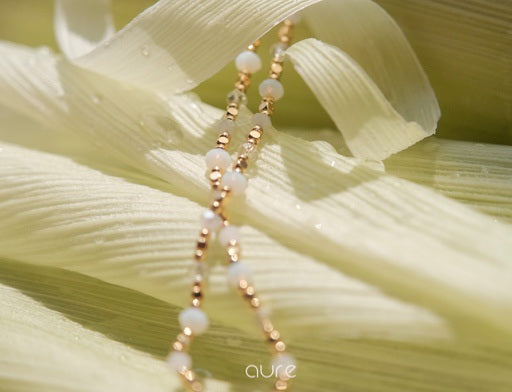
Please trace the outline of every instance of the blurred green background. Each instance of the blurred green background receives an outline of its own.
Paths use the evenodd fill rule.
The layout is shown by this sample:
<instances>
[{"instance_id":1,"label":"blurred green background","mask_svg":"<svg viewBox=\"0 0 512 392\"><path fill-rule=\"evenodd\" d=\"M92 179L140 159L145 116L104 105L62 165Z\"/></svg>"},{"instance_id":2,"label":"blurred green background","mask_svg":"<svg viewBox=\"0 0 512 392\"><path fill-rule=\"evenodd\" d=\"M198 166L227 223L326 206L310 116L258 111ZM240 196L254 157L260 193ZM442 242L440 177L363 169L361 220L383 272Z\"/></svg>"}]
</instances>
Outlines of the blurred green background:
<instances>
[{"instance_id":1,"label":"blurred green background","mask_svg":"<svg viewBox=\"0 0 512 392\"><path fill-rule=\"evenodd\" d=\"M437 135L446 138L512 145L512 38L512 1L493 0L481 1L473 0L465 2L453 0L380 0L377 2L392 15L404 31L425 69L436 92L442 111ZM34 46L47 45L56 49L56 44L53 34L53 0L1 0L0 5L0 39L12 41ZM301 79L291 68L287 66L283 79L286 89L286 99L279 102L279 109L276 113L275 122L279 127L334 128L333 124ZM225 101L225 96L236 74L234 66L230 64L195 90L203 100L221 108ZM116 26L121 28L140 12L155 2L148 0L113 0L113 10ZM295 34L295 40L312 36L302 23ZM265 62L268 58L268 49L273 40L264 40L260 53ZM256 89L252 88L249 94L250 102L257 102ZM308 110L295 109L306 105Z\"/></svg>"}]
</instances>

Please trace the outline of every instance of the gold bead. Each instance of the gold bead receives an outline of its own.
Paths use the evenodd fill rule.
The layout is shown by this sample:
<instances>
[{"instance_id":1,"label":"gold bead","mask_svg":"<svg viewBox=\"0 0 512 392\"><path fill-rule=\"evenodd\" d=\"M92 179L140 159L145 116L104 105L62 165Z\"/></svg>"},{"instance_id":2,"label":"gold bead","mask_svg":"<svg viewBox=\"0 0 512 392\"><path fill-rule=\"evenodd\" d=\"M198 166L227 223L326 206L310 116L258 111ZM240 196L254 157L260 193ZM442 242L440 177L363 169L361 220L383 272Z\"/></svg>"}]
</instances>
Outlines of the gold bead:
<instances>
[{"instance_id":1,"label":"gold bead","mask_svg":"<svg viewBox=\"0 0 512 392\"><path fill-rule=\"evenodd\" d=\"M263 133L262 127L256 126L249 132L248 139L249 140L251 140L256 144L260 141Z\"/></svg>"},{"instance_id":2,"label":"gold bead","mask_svg":"<svg viewBox=\"0 0 512 392\"><path fill-rule=\"evenodd\" d=\"M277 380L275 384L275 387L276 391L286 391L288 388L288 383L284 380Z\"/></svg>"},{"instance_id":3,"label":"gold bead","mask_svg":"<svg viewBox=\"0 0 512 392\"><path fill-rule=\"evenodd\" d=\"M286 346L284 342L282 341L277 341L274 346L277 352L284 352L286 348Z\"/></svg>"},{"instance_id":4,"label":"gold bead","mask_svg":"<svg viewBox=\"0 0 512 392\"><path fill-rule=\"evenodd\" d=\"M197 261L203 261L204 257L205 257L205 253L204 251L200 249L196 249L194 255L194 259Z\"/></svg>"},{"instance_id":5,"label":"gold bead","mask_svg":"<svg viewBox=\"0 0 512 392\"><path fill-rule=\"evenodd\" d=\"M250 303L253 308L258 308L260 306L260 302L259 298L255 297L251 299Z\"/></svg>"},{"instance_id":6,"label":"gold bead","mask_svg":"<svg viewBox=\"0 0 512 392\"><path fill-rule=\"evenodd\" d=\"M182 343L178 341L177 341L175 342L174 342L172 346L173 350L178 351L183 351L184 348Z\"/></svg>"},{"instance_id":7,"label":"gold bead","mask_svg":"<svg viewBox=\"0 0 512 392\"><path fill-rule=\"evenodd\" d=\"M198 249L203 249L207 248L207 238L201 236L197 241L197 245L196 245Z\"/></svg>"},{"instance_id":8,"label":"gold bead","mask_svg":"<svg viewBox=\"0 0 512 392\"><path fill-rule=\"evenodd\" d=\"M269 319L265 319L262 321L263 327L264 332L269 333L273 331L274 327L272 323Z\"/></svg>"},{"instance_id":9,"label":"gold bead","mask_svg":"<svg viewBox=\"0 0 512 392\"><path fill-rule=\"evenodd\" d=\"M182 375L184 376L186 380L190 382L194 380L195 378L194 372L192 370L188 370Z\"/></svg>"},{"instance_id":10,"label":"gold bead","mask_svg":"<svg viewBox=\"0 0 512 392\"><path fill-rule=\"evenodd\" d=\"M226 113L227 111L227 115L230 115L236 117L238 115L239 111L238 112L238 107L228 107Z\"/></svg>"},{"instance_id":11,"label":"gold bead","mask_svg":"<svg viewBox=\"0 0 512 392\"><path fill-rule=\"evenodd\" d=\"M214 170L214 171L211 172L209 176L210 181L214 181L213 182L220 180L222 177L222 173L219 171Z\"/></svg>"},{"instance_id":12,"label":"gold bead","mask_svg":"<svg viewBox=\"0 0 512 392\"><path fill-rule=\"evenodd\" d=\"M254 287L250 286L249 286L245 288L245 294L248 298L252 298L255 294L255 290Z\"/></svg>"},{"instance_id":13,"label":"gold bead","mask_svg":"<svg viewBox=\"0 0 512 392\"><path fill-rule=\"evenodd\" d=\"M194 298L191 302L191 305L194 307L200 307L200 300L198 298Z\"/></svg>"},{"instance_id":14,"label":"gold bead","mask_svg":"<svg viewBox=\"0 0 512 392\"><path fill-rule=\"evenodd\" d=\"M279 331L275 329L273 329L269 334L269 339L272 341L277 341L279 339L280 335Z\"/></svg>"},{"instance_id":15,"label":"gold bead","mask_svg":"<svg viewBox=\"0 0 512 392\"><path fill-rule=\"evenodd\" d=\"M221 136L217 139L217 143L220 144L226 145L229 144L230 140L229 138L223 135Z\"/></svg>"},{"instance_id":16,"label":"gold bead","mask_svg":"<svg viewBox=\"0 0 512 392\"><path fill-rule=\"evenodd\" d=\"M192 332L190 328L189 327L185 327L183 330L183 334L187 336L192 336Z\"/></svg>"}]
</instances>

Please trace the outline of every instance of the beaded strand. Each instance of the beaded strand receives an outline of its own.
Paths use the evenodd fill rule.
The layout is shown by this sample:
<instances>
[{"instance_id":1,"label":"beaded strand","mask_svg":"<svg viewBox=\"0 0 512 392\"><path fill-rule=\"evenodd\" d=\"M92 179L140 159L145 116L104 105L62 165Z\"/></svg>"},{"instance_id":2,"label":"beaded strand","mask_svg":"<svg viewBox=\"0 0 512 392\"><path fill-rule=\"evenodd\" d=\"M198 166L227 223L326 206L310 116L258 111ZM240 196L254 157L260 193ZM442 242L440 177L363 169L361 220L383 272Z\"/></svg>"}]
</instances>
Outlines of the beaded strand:
<instances>
[{"instance_id":1,"label":"beaded strand","mask_svg":"<svg viewBox=\"0 0 512 392\"><path fill-rule=\"evenodd\" d=\"M181 375L186 385L191 391L200 392L204 390L192 369L192 360L187 352L194 337L205 332L209 324L208 317L200 308L203 297L204 263L211 233L218 232L218 240L225 248L230 265L228 267L228 280L256 312L264 334L274 351L274 359L272 364L278 378L274 385L275 391L285 391L289 388L287 369L291 366L295 367L295 362L292 356L286 353L286 345L268 317L261 312L261 302L251 282L251 271L248 265L240 261L241 252L240 245L241 234L239 228L230 224L225 214L225 205L231 195L236 196L244 193L247 183L244 173L248 166L248 161L256 158L257 146L263 135L263 130L272 126L270 118L273 112L274 102L283 96L284 90L279 80L283 69L284 53L291 40L293 21L288 18L278 32L279 43L275 46L268 79L264 80L259 87L261 98L259 112L252 116L252 127L245 142L239 148L237 158L230 171L226 171L231 164L231 157L226 150L231 140L231 134L236 128L236 121L240 106L246 104L246 93L251 81L251 75L261 68L261 61L256 53L260 41L255 42L236 57L235 63L239 71L234 90L228 94L226 112L223 119L217 125L220 132L216 142L216 147L205 155L206 164L209 170L208 178L215 196L208 210L204 211L201 217L202 228L198 237L194 254L195 266L191 295L191 306L183 310L178 317L182 330L178 335L167 358L168 365Z\"/></svg>"},{"instance_id":2,"label":"beaded strand","mask_svg":"<svg viewBox=\"0 0 512 392\"><path fill-rule=\"evenodd\" d=\"M250 267L240 260L240 232L238 228L231 225L225 218L223 227L219 233L219 240L225 247L229 262L228 273L228 280L240 293L256 313L266 340L270 345L274 355L272 365L276 372L277 379L274 385L274 391L285 391L289 389L289 378L288 369L296 367L295 361L292 355L286 353L286 345L279 332L268 317L261 310L261 301L252 283L252 275ZM252 127L248 134L245 142L240 146L236 160L231 172L226 172L222 179L222 184L228 186L223 190L232 190L234 195L236 187L246 183L244 175L250 160L256 160L257 147L262 138L264 130L272 126L271 119L275 102L283 96L284 90L279 80L283 71L284 52L290 43L293 24L292 20L286 19L278 33L279 43L274 46L272 59L269 72L269 78L260 83L259 90L261 101L259 107L259 112L252 115ZM229 176L226 182L225 176Z\"/></svg>"}]
</instances>

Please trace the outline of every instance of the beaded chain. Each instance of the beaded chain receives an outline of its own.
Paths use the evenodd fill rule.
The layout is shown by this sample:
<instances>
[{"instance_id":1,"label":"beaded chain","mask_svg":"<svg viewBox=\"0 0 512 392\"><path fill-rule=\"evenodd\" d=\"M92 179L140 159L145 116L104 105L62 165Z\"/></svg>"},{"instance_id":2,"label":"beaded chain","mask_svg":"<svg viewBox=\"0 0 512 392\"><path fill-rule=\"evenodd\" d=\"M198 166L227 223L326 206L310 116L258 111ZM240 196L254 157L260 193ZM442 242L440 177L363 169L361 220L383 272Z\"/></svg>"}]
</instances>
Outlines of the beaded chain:
<instances>
[{"instance_id":1,"label":"beaded chain","mask_svg":"<svg viewBox=\"0 0 512 392\"><path fill-rule=\"evenodd\" d=\"M251 81L251 75L261 68L261 61L256 52L261 42L256 41L236 57L235 63L239 71L234 90L227 95L227 105L224 117L218 124L219 134L216 143L216 147L208 152L205 157L209 180L215 196L209 207L201 216L202 227L197 240L194 256L194 275L191 294L192 298L191 305L180 313L179 322L182 329L171 347L171 351L167 358L169 366L179 373L188 389L195 392L204 391L204 387L191 368L192 360L187 352L194 337L203 333L207 330L209 323L208 316L200 309L203 296L203 284L205 272L204 262L211 234L217 232L218 240L225 249L229 262L227 273L229 283L235 287L255 312L264 334L274 353L273 366L277 379L274 385L274 391L285 391L289 389L289 378L288 369L295 368L294 358L286 352L286 345L268 317L261 310L261 301L252 283L250 266L241 261L240 232L238 227L231 225L225 213L226 205L230 197L243 194L248 184L244 174L248 166L248 162L256 159L258 145L262 138L264 130L272 126L271 119L274 103L284 95L284 89L279 80L282 74L285 51L291 42L291 33L295 21L291 18L284 21L278 32L278 42L272 49L273 54L268 77L258 86L261 99L258 112L252 116L252 127L238 151L237 157L231 171L227 170L231 164L231 156L227 151L240 107L246 104L246 93Z\"/></svg>"}]
</instances>

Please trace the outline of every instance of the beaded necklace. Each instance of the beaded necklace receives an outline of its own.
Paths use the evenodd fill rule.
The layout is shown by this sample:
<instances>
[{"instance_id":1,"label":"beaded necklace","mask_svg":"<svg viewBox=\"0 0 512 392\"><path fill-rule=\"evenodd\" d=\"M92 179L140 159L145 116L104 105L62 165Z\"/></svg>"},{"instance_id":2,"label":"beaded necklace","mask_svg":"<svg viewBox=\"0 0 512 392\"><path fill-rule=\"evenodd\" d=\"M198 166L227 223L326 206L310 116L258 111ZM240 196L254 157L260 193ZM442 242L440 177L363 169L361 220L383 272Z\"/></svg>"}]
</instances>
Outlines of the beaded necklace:
<instances>
[{"instance_id":1,"label":"beaded necklace","mask_svg":"<svg viewBox=\"0 0 512 392\"><path fill-rule=\"evenodd\" d=\"M273 46L273 54L268 77L258 86L261 99L258 112L252 116L252 127L248 134L245 142L240 145L234 165L227 150L236 127L236 120L241 106L247 104L246 93L251 81L251 76L261 68L261 61L256 52L261 42L256 41L236 57L235 64L239 71L234 90L227 95L227 105L224 117L217 125L219 132L215 148L207 152L205 158L209 179L214 196L209 208L201 216L201 230L198 237L194 254L194 274L191 294L192 298L191 305L180 313L179 322L182 329L171 347L171 351L167 358L168 365L180 375L188 389L195 392L204 391L204 387L192 369L192 359L187 352L194 337L203 333L208 329L209 323L208 317L200 308L204 296L203 287L205 276L205 260L211 233L217 233L217 238L225 249L230 264L227 269L228 281L241 295L255 312L266 339L271 346L274 357L272 364L277 379L274 384L274 391L285 391L289 389L290 370L295 368L295 359L286 352L286 346L279 332L265 313L261 311L261 301L252 283L251 271L248 265L241 261L241 234L238 227L231 225L226 215L227 202L232 197L243 194L247 186L247 180L244 174L250 161L256 160L258 146L265 130L272 126L271 119L275 102L283 96L284 92L280 79L282 73L285 52L291 41L291 35L296 17L284 21L278 32L278 43Z\"/></svg>"}]
</instances>

